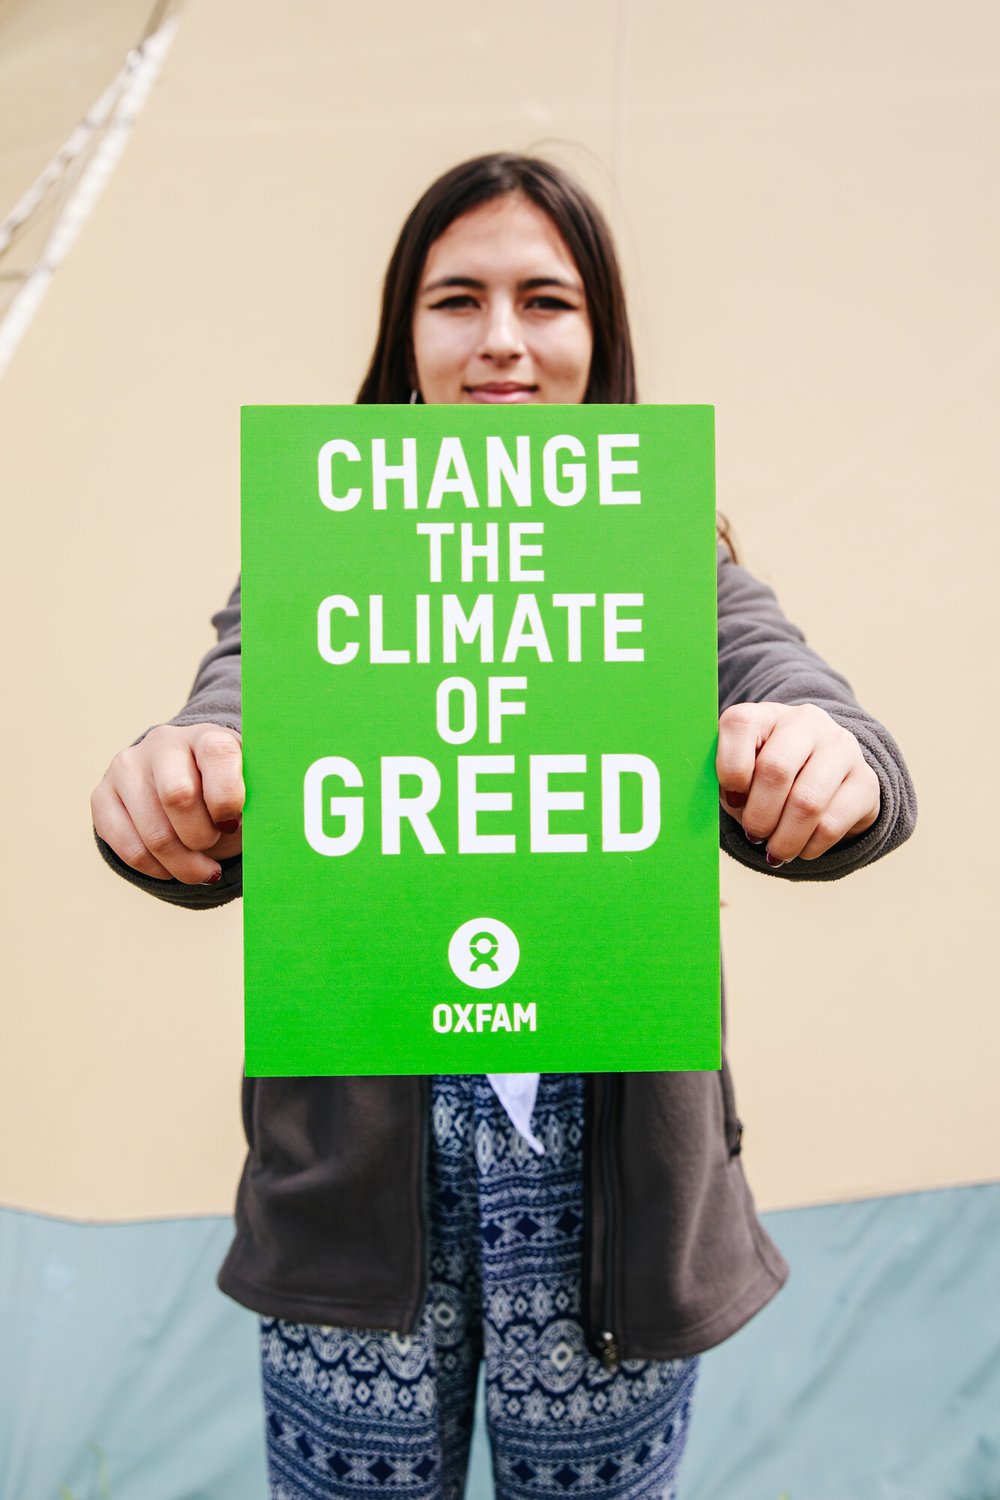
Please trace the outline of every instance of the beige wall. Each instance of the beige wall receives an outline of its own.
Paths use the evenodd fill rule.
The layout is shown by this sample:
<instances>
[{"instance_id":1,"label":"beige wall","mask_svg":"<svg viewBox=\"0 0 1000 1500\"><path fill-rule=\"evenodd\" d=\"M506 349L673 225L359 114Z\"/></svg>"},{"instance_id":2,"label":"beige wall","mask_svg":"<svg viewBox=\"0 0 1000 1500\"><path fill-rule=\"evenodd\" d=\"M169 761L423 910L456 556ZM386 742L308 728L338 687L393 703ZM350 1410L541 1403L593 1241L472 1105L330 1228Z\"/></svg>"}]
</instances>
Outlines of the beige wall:
<instances>
[{"instance_id":1,"label":"beige wall","mask_svg":"<svg viewBox=\"0 0 1000 1500\"><path fill-rule=\"evenodd\" d=\"M238 404L350 400L369 350L382 267L404 211L434 173L480 149L543 147L580 174L610 211L627 267L645 399L717 404L720 497L751 565L903 744L922 799L917 838L882 864L840 885L793 888L726 864L724 924L733 1058L752 1180L764 1207L978 1180L999 1175L994 1076L998 1042L991 889L983 825L991 810L995 664L986 613L996 549L997 196L990 189L997 125L997 9L986 3L813 6L514 0L500 12L466 5L188 0L174 45L122 161L0 386L0 486L14 543L3 547L3 637L7 650L4 1033L0 1055L0 1202L62 1214L113 1218L227 1210L241 1159L239 907L193 915L145 899L103 869L90 842L88 795L115 749L178 708L238 565Z\"/></svg>"}]
</instances>

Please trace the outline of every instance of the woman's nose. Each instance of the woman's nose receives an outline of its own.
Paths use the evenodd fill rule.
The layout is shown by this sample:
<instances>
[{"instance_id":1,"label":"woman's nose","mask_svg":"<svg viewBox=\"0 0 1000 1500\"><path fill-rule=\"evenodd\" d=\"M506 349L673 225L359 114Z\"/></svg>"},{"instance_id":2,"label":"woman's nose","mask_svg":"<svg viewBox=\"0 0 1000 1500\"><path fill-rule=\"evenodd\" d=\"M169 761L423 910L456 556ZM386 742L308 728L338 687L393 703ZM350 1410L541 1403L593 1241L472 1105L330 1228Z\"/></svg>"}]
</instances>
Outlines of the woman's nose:
<instances>
[{"instance_id":1,"label":"woman's nose","mask_svg":"<svg viewBox=\"0 0 1000 1500\"><path fill-rule=\"evenodd\" d=\"M514 360L524 353L524 343L516 310L507 299L496 299L489 304L480 350L480 355L497 360Z\"/></svg>"}]
</instances>

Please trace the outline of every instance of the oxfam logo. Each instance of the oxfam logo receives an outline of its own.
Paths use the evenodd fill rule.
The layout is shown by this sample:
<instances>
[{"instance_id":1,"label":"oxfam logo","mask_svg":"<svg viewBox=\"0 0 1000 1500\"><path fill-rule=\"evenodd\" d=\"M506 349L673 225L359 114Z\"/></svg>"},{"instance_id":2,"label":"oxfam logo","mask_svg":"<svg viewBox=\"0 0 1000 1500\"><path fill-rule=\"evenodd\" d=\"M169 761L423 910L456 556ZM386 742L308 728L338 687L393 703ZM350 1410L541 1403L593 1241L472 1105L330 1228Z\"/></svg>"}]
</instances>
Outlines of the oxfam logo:
<instances>
[{"instance_id":1,"label":"oxfam logo","mask_svg":"<svg viewBox=\"0 0 1000 1500\"><path fill-rule=\"evenodd\" d=\"M520 955L518 940L510 928L496 919L483 917L471 919L459 926L449 942L448 959L453 972L465 984L478 990L496 987L506 982L516 970Z\"/></svg>"}]
</instances>

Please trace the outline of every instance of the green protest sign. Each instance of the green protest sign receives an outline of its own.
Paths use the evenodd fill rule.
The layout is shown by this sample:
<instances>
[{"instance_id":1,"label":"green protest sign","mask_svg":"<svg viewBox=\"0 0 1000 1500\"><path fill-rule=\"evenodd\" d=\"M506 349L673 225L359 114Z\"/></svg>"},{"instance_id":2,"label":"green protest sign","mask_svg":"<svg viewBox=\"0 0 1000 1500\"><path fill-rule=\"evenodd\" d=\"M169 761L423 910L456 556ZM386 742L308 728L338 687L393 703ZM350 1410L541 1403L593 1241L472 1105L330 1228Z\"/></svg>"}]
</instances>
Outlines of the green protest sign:
<instances>
[{"instance_id":1,"label":"green protest sign","mask_svg":"<svg viewBox=\"0 0 1000 1500\"><path fill-rule=\"evenodd\" d=\"M244 820L246 1067L249 1076L708 1069L719 1066L718 792L713 769L717 726L713 427L711 407L532 406L245 407L242 413L244 746L248 795Z\"/></svg>"}]
</instances>

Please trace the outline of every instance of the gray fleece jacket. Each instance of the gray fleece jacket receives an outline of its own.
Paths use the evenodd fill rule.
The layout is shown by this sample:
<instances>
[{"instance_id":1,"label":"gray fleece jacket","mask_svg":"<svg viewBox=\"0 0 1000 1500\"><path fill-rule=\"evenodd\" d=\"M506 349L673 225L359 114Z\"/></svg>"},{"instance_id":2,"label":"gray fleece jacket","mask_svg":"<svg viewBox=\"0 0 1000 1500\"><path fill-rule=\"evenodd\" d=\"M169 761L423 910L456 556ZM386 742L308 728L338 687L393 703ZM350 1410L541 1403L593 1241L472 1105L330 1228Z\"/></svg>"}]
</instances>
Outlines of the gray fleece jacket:
<instances>
[{"instance_id":1,"label":"gray fleece jacket","mask_svg":"<svg viewBox=\"0 0 1000 1500\"><path fill-rule=\"evenodd\" d=\"M719 1073L601 1074L587 1077L583 1309L590 1346L609 1366L624 1358L676 1358L699 1352L730 1336L771 1298L787 1278L787 1266L757 1219L740 1160L742 1130L725 1055ZM236 1237L219 1275L220 1288L259 1313L297 1321L413 1331L426 1290L427 1078L244 1079L243 1116L249 1149L236 1201ZM917 816L913 786L892 735L859 706L846 679L827 665L783 614L772 592L719 548L719 710L746 700L818 705L856 736L880 783L882 808L872 828L815 859L770 868L733 819L720 810L720 844L733 858L776 880L836 880L884 856L910 836ZM213 619L219 639L199 665L191 696L172 724L215 722L240 731L240 585ZM160 899L193 909L221 906L242 892L241 858L223 861L222 879L213 887L154 880L130 868L99 838L101 855L123 878Z\"/></svg>"}]
</instances>

